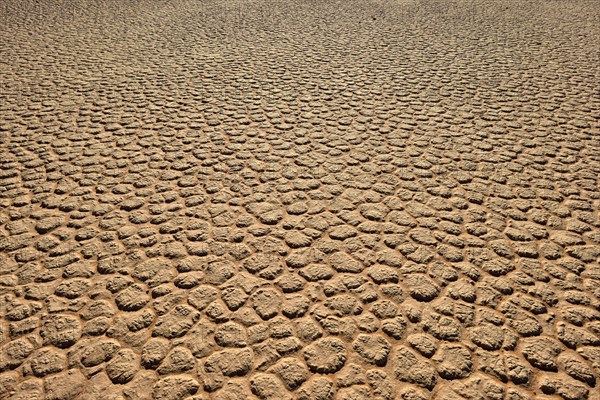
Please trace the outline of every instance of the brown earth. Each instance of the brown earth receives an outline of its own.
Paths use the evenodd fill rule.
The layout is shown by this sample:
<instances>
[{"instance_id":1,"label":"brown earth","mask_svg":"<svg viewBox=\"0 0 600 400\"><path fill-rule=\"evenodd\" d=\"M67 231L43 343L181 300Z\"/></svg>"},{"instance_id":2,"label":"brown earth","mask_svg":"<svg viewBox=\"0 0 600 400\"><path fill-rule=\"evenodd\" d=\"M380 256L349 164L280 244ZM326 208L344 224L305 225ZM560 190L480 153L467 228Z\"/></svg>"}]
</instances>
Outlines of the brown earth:
<instances>
[{"instance_id":1,"label":"brown earth","mask_svg":"<svg viewBox=\"0 0 600 400\"><path fill-rule=\"evenodd\" d=\"M600 371L600 2L592 0L382 0L370 1L264 0L1 0L0 5L0 399L168 400L187 399L551 400L598 399Z\"/></svg>"}]
</instances>

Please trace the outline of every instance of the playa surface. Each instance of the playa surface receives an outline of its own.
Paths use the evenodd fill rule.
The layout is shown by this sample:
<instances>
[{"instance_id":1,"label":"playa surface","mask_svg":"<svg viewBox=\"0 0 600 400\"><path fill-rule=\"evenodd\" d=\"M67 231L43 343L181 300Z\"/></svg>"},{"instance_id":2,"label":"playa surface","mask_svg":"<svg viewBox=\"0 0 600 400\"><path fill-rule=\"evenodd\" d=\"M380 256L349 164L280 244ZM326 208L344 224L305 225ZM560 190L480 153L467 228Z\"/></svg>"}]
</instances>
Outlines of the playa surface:
<instances>
[{"instance_id":1,"label":"playa surface","mask_svg":"<svg viewBox=\"0 0 600 400\"><path fill-rule=\"evenodd\" d=\"M600 2L592 0L376 0L372 1L288 0L131 0L1 0L0 5L0 399L173 400L296 399L387 400L598 400L600 372Z\"/></svg>"}]
</instances>

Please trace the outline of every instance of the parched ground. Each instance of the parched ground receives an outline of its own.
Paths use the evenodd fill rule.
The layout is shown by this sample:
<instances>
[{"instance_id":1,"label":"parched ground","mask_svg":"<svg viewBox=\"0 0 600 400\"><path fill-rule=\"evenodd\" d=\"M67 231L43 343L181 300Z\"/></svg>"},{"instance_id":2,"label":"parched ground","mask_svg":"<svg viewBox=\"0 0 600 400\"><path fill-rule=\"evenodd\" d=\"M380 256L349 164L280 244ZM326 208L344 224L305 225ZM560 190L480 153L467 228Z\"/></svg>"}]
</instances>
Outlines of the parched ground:
<instances>
[{"instance_id":1,"label":"parched ground","mask_svg":"<svg viewBox=\"0 0 600 400\"><path fill-rule=\"evenodd\" d=\"M600 398L600 2L593 0L236 0L1 0L0 5L0 399L174 400L185 399L551 400L583 400Z\"/></svg>"}]
</instances>

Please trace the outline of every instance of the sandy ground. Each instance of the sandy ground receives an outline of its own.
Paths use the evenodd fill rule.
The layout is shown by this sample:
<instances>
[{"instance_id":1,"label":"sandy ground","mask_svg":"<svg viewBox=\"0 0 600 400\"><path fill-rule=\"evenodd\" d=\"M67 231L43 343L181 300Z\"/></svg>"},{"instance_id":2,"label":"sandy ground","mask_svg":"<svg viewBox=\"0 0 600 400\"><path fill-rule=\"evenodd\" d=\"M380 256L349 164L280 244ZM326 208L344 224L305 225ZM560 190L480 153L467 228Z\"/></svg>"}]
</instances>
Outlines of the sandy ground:
<instances>
[{"instance_id":1,"label":"sandy ground","mask_svg":"<svg viewBox=\"0 0 600 400\"><path fill-rule=\"evenodd\" d=\"M0 399L116 399L285 399L454 400L599 399L600 371L600 3L592 0L474 0L282 1L171 0L1 0L0 5Z\"/></svg>"}]
</instances>

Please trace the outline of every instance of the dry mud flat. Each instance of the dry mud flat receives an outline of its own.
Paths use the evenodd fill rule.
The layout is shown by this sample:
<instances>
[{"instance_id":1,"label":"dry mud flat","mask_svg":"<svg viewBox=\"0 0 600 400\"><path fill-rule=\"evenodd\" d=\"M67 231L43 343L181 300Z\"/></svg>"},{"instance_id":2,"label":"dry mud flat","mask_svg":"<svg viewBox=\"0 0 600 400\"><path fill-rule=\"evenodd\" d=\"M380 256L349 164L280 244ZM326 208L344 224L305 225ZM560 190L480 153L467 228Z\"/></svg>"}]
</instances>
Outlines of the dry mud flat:
<instances>
[{"instance_id":1,"label":"dry mud flat","mask_svg":"<svg viewBox=\"0 0 600 400\"><path fill-rule=\"evenodd\" d=\"M600 257L599 2L578 0L332 1L32 1L2 0L0 12L0 399L55 399L199 399L568 400L598 399L600 371Z\"/></svg>"}]
</instances>

